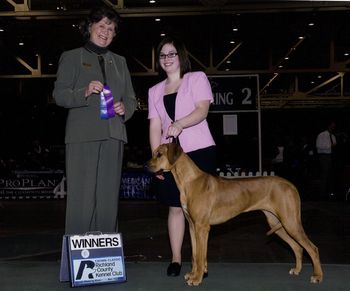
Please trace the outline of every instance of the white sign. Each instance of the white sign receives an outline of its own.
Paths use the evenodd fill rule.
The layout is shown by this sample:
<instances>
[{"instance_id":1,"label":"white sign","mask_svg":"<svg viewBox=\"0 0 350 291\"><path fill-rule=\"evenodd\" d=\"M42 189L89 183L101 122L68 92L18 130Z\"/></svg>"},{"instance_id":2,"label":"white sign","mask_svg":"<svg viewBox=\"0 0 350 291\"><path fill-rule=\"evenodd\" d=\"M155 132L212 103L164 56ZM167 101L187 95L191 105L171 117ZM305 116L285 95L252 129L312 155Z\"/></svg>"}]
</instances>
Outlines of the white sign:
<instances>
[{"instance_id":1,"label":"white sign","mask_svg":"<svg viewBox=\"0 0 350 291\"><path fill-rule=\"evenodd\" d=\"M226 135L236 135L238 134L237 123L237 115L223 115L223 134Z\"/></svg>"},{"instance_id":2,"label":"white sign","mask_svg":"<svg viewBox=\"0 0 350 291\"><path fill-rule=\"evenodd\" d=\"M66 234L63 238L61 264L60 277L60 281L71 281L72 287L100 284L125 282L126 278L124 258L122 238L120 233L113 233L111 234L97 234L75 235L70 236Z\"/></svg>"}]
</instances>

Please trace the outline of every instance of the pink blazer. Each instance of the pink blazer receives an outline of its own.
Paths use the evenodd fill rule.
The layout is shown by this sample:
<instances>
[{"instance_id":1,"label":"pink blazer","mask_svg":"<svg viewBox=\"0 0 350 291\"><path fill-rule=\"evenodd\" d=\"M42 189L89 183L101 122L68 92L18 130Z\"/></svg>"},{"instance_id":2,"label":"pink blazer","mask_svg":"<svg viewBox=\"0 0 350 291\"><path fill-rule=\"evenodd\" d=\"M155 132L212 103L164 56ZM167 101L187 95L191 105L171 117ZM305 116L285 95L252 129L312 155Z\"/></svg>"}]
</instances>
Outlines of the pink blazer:
<instances>
[{"instance_id":1,"label":"pink blazer","mask_svg":"<svg viewBox=\"0 0 350 291\"><path fill-rule=\"evenodd\" d=\"M191 72L185 74L177 93L175 109L175 121L191 113L195 109L195 105L198 101L209 100L213 103L213 98L211 86L204 72ZM148 119L159 118L162 124L162 129L161 144L170 142L166 138L167 131L172 121L167 114L164 104L163 99L164 94L165 80L162 81L149 89L148 104ZM214 145L215 143L209 129L207 121L205 120L196 125L185 129L183 131L179 136L180 143L184 151L188 152Z\"/></svg>"}]
</instances>

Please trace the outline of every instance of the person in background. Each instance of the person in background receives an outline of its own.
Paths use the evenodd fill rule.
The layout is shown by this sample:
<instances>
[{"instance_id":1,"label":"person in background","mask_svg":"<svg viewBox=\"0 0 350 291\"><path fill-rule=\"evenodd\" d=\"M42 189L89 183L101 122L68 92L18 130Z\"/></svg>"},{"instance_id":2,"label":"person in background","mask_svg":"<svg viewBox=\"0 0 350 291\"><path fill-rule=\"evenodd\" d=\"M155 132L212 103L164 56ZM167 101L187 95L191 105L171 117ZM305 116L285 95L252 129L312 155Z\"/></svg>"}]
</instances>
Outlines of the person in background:
<instances>
[{"instance_id":1,"label":"person in background","mask_svg":"<svg viewBox=\"0 0 350 291\"><path fill-rule=\"evenodd\" d=\"M284 162L284 151L285 147L284 138L281 138L284 140L277 140L274 145L274 156L272 159L272 169L274 170L275 174L282 177L285 175Z\"/></svg>"},{"instance_id":2,"label":"person in background","mask_svg":"<svg viewBox=\"0 0 350 291\"><path fill-rule=\"evenodd\" d=\"M120 17L115 11L107 7L103 6L91 10L90 15L81 23L81 31L86 41L85 46L70 50L62 53L53 92L53 96L57 105L68 109L65 138L66 148L67 202L66 215L66 234L78 234L91 231L116 232L119 194L124 145L127 141L125 122L130 119L136 109L137 103L125 58L110 51L109 46L116 35Z\"/></svg>"},{"instance_id":3,"label":"person in background","mask_svg":"<svg viewBox=\"0 0 350 291\"><path fill-rule=\"evenodd\" d=\"M201 169L209 173L215 174L216 168L216 147L206 119L210 105L213 101L213 97L210 84L204 72L192 72L188 54L184 45L180 40L172 37L165 37L157 47L157 66L167 75L164 80L149 89L148 105L149 109L148 117L150 121L149 128L149 138L152 152L161 144L170 142L173 138L178 138L179 142L183 149ZM168 276L179 276L181 269L181 251L185 229L185 220L180 201L180 195L173 177L170 172L157 176L155 188L160 202L169 206L168 223L169 238L172 254L172 260L166 271Z\"/></svg>"},{"instance_id":4,"label":"person in background","mask_svg":"<svg viewBox=\"0 0 350 291\"><path fill-rule=\"evenodd\" d=\"M316 139L316 147L320 168L321 192L321 198L325 199L326 198L331 198L330 196L334 195L333 190L333 157L335 148L337 144L336 138L334 134L334 131L336 127L336 123L334 121L330 121L327 126L326 130L319 133Z\"/></svg>"}]
</instances>

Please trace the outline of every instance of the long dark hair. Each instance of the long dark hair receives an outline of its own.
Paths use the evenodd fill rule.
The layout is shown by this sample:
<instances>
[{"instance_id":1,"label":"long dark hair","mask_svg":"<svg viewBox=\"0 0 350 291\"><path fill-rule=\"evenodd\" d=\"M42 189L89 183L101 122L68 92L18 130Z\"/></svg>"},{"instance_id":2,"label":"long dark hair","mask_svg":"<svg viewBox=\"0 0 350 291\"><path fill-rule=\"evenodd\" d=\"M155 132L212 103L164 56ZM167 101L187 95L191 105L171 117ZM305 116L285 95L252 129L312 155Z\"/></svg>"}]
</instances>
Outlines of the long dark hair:
<instances>
[{"instance_id":1,"label":"long dark hair","mask_svg":"<svg viewBox=\"0 0 350 291\"><path fill-rule=\"evenodd\" d=\"M173 36L167 36L162 39L158 45L157 50L157 69L159 70L160 66L159 62L159 58L162 47L166 44L172 44L175 48L178 54L180 65L180 77L182 78L184 74L191 71L191 65L188 54L187 50L183 42L179 39Z\"/></svg>"},{"instance_id":2,"label":"long dark hair","mask_svg":"<svg viewBox=\"0 0 350 291\"><path fill-rule=\"evenodd\" d=\"M115 23L115 33L117 33L119 26L120 21L121 19L119 14L115 11L107 6L100 6L92 9L89 14L80 24L80 31L82 34L84 38L84 40L89 40L90 36L89 28L91 24L99 22L99 21L105 17L106 17L111 21Z\"/></svg>"}]
</instances>

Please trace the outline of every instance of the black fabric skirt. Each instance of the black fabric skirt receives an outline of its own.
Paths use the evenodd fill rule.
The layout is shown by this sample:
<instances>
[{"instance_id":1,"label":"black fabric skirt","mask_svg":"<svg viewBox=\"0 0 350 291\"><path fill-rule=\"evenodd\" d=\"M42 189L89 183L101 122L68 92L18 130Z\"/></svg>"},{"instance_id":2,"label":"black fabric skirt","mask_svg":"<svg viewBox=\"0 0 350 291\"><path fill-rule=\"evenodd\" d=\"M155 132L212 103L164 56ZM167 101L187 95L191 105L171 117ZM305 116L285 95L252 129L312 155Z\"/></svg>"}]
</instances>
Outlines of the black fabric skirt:
<instances>
[{"instance_id":1,"label":"black fabric skirt","mask_svg":"<svg viewBox=\"0 0 350 291\"><path fill-rule=\"evenodd\" d=\"M180 198L180 194L178 189L174 178L171 172L164 172L163 174L165 179L161 180L156 178L153 179L153 187L152 187L155 192L158 199L162 204L175 207L181 207ZM209 147L186 153L189 155L189 156L201 170L216 176L216 147L214 146Z\"/></svg>"}]
</instances>

